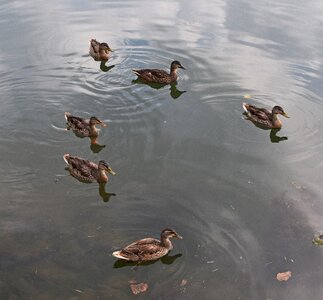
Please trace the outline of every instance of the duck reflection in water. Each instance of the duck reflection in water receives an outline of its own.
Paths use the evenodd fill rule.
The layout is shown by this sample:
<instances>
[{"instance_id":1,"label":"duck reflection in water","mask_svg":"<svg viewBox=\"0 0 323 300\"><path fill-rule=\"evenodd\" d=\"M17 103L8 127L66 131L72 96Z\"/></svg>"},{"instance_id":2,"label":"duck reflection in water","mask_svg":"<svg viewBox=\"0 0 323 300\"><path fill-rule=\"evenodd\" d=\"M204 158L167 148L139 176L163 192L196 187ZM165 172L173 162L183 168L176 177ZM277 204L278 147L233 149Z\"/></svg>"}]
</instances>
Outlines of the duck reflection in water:
<instances>
[{"instance_id":1,"label":"duck reflection in water","mask_svg":"<svg viewBox=\"0 0 323 300\"><path fill-rule=\"evenodd\" d=\"M282 136L282 137L275 135L281 130L279 129L271 129L270 134L270 139L272 143L278 143L282 141L288 140L288 137L286 136Z\"/></svg>"},{"instance_id":2,"label":"duck reflection in water","mask_svg":"<svg viewBox=\"0 0 323 300\"><path fill-rule=\"evenodd\" d=\"M146 266L154 264L158 261L159 261L163 264L170 265L178 258L182 256L182 255L183 254L179 253L175 255L167 255L159 259L152 261L134 262L126 261L122 259L119 259L114 263L113 268L133 267L137 268L139 265L142 266Z\"/></svg>"},{"instance_id":3,"label":"duck reflection in water","mask_svg":"<svg viewBox=\"0 0 323 300\"><path fill-rule=\"evenodd\" d=\"M95 125L101 125L99 126L105 127L107 126L104 122L97 118L98 117L93 116L89 119L85 119L80 117L74 116L70 113L69 112L65 112L65 116L67 128L67 130L72 130L77 137L82 138L89 137L91 141L91 145L90 147L92 151L92 152L97 153L101 151L105 146L106 145L102 145L98 144L97 140L99 135L99 129L95 127L97 126Z\"/></svg>"},{"instance_id":4,"label":"duck reflection in water","mask_svg":"<svg viewBox=\"0 0 323 300\"><path fill-rule=\"evenodd\" d=\"M279 143L279 142L288 140L288 137L286 136L277 136L277 133L281 130L280 128L276 129L270 129L263 126L259 124L252 122L256 127L261 129L264 130L270 130L270 135L269 133L270 141L273 143Z\"/></svg>"},{"instance_id":5,"label":"duck reflection in water","mask_svg":"<svg viewBox=\"0 0 323 300\"><path fill-rule=\"evenodd\" d=\"M170 95L173 99L177 99L178 98L184 93L186 93L186 91L181 91L177 89L177 82L170 84ZM160 89L164 87L169 84L157 83L148 83L144 82L139 78L132 81L133 84L145 84L149 86L154 89Z\"/></svg>"},{"instance_id":6,"label":"duck reflection in water","mask_svg":"<svg viewBox=\"0 0 323 300\"><path fill-rule=\"evenodd\" d=\"M106 66L108 65L106 65L106 61L102 61L100 64L100 67L101 71L106 72L110 71L111 69L115 67L115 65Z\"/></svg>"},{"instance_id":7,"label":"duck reflection in water","mask_svg":"<svg viewBox=\"0 0 323 300\"><path fill-rule=\"evenodd\" d=\"M111 197L116 196L116 195L117 194L113 193L106 192L105 187L106 183L100 183L99 186L99 194L103 201L104 202L109 202Z\"/></svg>"}]
</instances>

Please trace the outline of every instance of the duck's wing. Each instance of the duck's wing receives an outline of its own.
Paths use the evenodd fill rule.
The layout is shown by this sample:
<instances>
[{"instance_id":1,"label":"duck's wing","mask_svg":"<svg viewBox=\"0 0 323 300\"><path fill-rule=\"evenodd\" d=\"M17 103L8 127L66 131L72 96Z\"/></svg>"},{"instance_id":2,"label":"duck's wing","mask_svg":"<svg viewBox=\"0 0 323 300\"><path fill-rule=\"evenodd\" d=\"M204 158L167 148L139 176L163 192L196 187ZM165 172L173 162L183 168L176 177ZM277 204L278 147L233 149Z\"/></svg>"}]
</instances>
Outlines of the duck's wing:
<instances>
[{"instance_id":1,"label":"duck's wing","mask_svg":"<svg viewBox=\"0 0 323 300\"><path fill-rule=\"evenodd\" d=\"M67 119L67 129L72 129L73 131L78 133L84 136L88 136L89 134L89 120L84 119L79 117L73 116L68 116Z\"/></svg>"},{"instance_id":2,"label":"duck's wing","mask_svg":"<svg viewBox=\"0 0 323 300\"><path fill-rule=\"evenodd\" d=\"M249 117L261 120L270 120L271 118L271 111L270 113L267 109L261 108L259 108L249 104L244 104L244 106L243 106L245 110L249 116Z\"/></svg>"},{"instance_id":3,"label":"duck's wing","mask_svg":"<svg viewBox=\"0 0 323 300\"><path fill-rule=\"evenodd\" d=\"M96 53L100 53L99 52L100 43L94 39L91 39L90 44L90 54L93 53L98 54Z\"/></svg>"},{"instance_id":4,"label":"duck's wing","mask_svg":"<svg viewBox=\"0 0 323 300\"><path fill-rule=\"evenodd\" d=\"M87 182L95 182L96 180L96 175L98 171L98 166L94 163L84 159L77 157L69 157L68 160L69 166L69 170L72 176L73 176L82 181Z\"/></svg>"},{"instance_id":5,"label":"duck's wing","mask_svg":"<svg viewBox=\"0 0 323 300\"><path fill-rule=\"evenodd\" d=\"M162 78L167 78L170 76L166 71L157 69L134 69L133 72L140 78L147 81L152 81L157 82Z\"/></svg>"},{"instance_id":6,"label":"duck's wing","mask_svg":"<svg viewBox=\"0 0 323 300\"><path fill-rule=\"evenodd\" d=\"M133 254L139 255L145 252L146 253L153 253L156 251L157 247L160 247L160 241L152 238L146 238L141 240L140 240L133 243L129 245L122 249L128 252L135 253Z\"/></svg>"}]
</instances>

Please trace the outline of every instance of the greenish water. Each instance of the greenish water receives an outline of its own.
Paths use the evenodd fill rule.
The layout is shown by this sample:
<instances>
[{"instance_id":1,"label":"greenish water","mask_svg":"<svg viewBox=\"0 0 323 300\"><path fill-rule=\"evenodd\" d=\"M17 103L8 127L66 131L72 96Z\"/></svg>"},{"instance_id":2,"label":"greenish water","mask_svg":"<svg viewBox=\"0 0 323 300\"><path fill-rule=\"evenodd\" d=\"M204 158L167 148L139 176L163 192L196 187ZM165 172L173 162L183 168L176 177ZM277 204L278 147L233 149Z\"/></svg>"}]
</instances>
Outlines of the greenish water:
<instances>
[{"instance_id":1,"label":"greenish water","mask_svg":"<svg viewBox=\"0 0 323 300\"><path fill-rule=\"evenodd\" d=\"M323 229L322 178L322 118L323 4L318 1L224 1L25 1L0 1L0 92L0 159L0 299L172 299L321 300L323 292L322 248L311 244L314 234ZM137 267L118 262L110 253L135 240L148 236L158 237L164 227L174 228L184 239L174 241L174 249L165 259ZM66 153L80 156L96 162L105 158L117 173L102 190L97 184L82 184L67 174L62 156ZM242 105L245 101L268 108L277 104L282 106L291 118L283 120L283 129L277 133L259 129L242 117ZM101 131L100 142L105 148L91 150L88 139L79 139L71 132L64 131L64 111L85 117L95 115L109 124ZM168 69L171 61L177 59L187 70L180 70L178 84L157 89L132 82L136 78L130 69L148 67ZM88 56L89 38L107 42L115 52L104 67ZM131 295L130 280L148 283L148 291L138 296ZM290 270L293 274L288 282L277 282L275 274Z\"/></svg>"}]
</instances>

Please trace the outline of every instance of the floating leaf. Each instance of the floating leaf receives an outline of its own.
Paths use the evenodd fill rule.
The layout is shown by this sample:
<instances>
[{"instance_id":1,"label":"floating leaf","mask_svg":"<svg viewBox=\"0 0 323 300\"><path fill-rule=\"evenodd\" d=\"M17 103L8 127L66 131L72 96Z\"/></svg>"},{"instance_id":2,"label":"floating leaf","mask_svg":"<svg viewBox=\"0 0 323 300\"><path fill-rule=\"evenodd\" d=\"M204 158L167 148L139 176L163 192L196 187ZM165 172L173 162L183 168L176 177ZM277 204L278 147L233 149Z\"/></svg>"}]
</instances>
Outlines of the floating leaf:
<instances>
[{"instance_id":1,"label":"floating leaf","mask_svg":"<svg viewBox=\"0 0 323 300\"><path fill-rule=\"evenodd\" d=\"M182 287L186 286L187 282L187 279L182 279L180 286Z\"/></svg>"},{"instance_id":2,"label":"floating leaf","mask_svg":"<svg viewBox=\"0 0 323 300\"><path fill-rule=\"evenodd\" d=\"M130 282L130 287L133 294L136 295L147 291L148 287L148 284L146 283L138 283L140 284L133 283L133 281Z\"/></svg>"},{"instance_id":3,"label":"floating leaf","mask_svg":"<svg viewBox=\"0 0 323 300\"><path fill-rule=\"evenodd\" d=\"M278 273L276 277L277 280L280 281L288 281L289 279L292 275L291 271L287 271L287 272Z\"/></svg>"},{"instance_id":4,"label":"floating leaf","mask_svg":"<svg viewBox=\"0 0 323 300\"><path fill-rule=\"evenodd\" d=\"M323 233L321 232L317 232L319 233L316 233L313 240L312 239L312 243L319 246L323 246Z\"/></svg>"}]
</instances>

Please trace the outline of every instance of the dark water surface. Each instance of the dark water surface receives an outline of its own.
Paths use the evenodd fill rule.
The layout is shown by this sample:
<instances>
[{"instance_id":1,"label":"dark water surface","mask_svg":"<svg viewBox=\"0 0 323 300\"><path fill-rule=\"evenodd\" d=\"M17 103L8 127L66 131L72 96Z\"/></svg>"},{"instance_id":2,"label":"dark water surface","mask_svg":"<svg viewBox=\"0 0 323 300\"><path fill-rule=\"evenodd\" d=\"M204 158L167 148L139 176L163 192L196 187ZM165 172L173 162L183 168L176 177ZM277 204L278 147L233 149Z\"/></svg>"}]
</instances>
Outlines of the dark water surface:
<instances>
[{"instance_id":1,"label":"dark water surface","mask_svg":"<svg viewBox=\"0 0 323 300\"><path fill-rule=\"evenodd\" d=\"M323 249L311 244L312 236L323 227L322 213L323 89L322 85L323 37L323 1L260 0L194 1L189 0L153 1L12 1L0 2L0 92L0 154L1 158L0 179L0 299L133 299L128 281L146 282L150 288L137 299L170 299L321 300L323 296ZM110 253L145 235L158 237L163 227L173 227L184 239L174 241L174 249L166 259L135 268L118 262ZM82 184L67 174L62 156L65 152L96 161L106 159L117 173L102 190L95 184ZM243 95L250 95L248 102L266 107L280 104L292 118L283 120L283 129L276 134L256 127L242 117ZM95 115L109 124L101 131L100 142L107 146L97 153L89 148L89 142L63 130L65 110L84 117ZM168 69L170 61L178 59L187 70L181 70L177 86L167 86L157 89L133 82L132 68L156 67ZM89 38L105 41L116 51L105 67L87 55ZM293 273L289 282L277 282L275 274L289 270Z\"/></svg>"}]
</instances>

